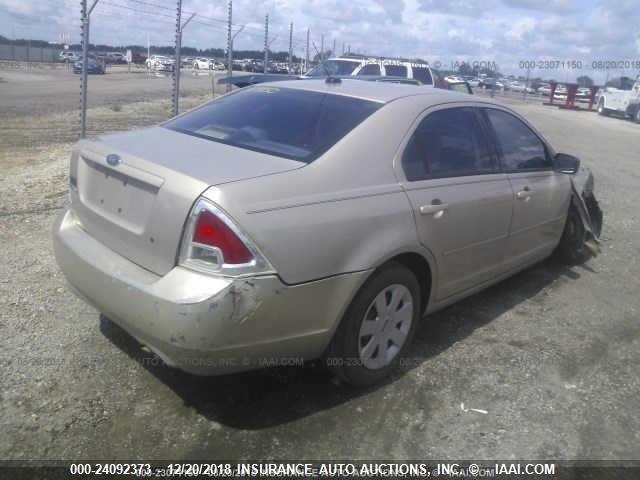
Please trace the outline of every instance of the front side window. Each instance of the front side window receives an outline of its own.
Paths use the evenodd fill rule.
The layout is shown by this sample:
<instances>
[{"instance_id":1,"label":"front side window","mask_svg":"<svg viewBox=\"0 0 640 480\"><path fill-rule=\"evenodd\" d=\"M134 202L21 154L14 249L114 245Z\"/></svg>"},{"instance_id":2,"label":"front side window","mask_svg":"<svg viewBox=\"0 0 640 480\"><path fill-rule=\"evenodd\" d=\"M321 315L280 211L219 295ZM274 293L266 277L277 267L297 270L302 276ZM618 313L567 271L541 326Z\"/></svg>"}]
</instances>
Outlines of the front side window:
<instances>
[{"instance_id":1,"label":"front side window","mask_svg":"<svg viewBox=\"0 0 640 480\"><path fill-rule=\"evenodd\" d=\"M358 75L381 75L380 65L376 64L367 64L359 71Z\"/></svg>"},{"instance_id":2,"label":"front side window","mask_svg":"<svg viewBox=\"0 0 640 480\"><path fill-rule=\"evenodd\" d=\"M163 124L168 129L222 143L309 163L329 149L344 136L380 107L381 103L344 96L296 89L260 86L241 90L204 105L198 109Z\"/></svg>"},{"instance_id":3,"label":"front side window","mask_svg":"<svg viewBox=\"0 0 640 480\"><path fill-rule=\"evenodd\" d=\"M414 133L405 150L402 161L406 176L409 181L415 181L424 179L490 173L496 171L496 165L489 151L487 140L482 127L473 108L469 107L462 107L436 111L428 115L420 124Z\"/></svg>"},{"instance_id":4,"label":"front side window","mask_svg":"<svg viewBox=\"0 0 640 480\"><path fill-rule=\"evenodd\" d=\"M524 123L515 116L503 111L495 109L484 109L488 119L493 128L502 157L503 164L506 171L519 171L551 169L553 163L547 154L544 144L534 132Z\"/></svg>"}]
</instances>

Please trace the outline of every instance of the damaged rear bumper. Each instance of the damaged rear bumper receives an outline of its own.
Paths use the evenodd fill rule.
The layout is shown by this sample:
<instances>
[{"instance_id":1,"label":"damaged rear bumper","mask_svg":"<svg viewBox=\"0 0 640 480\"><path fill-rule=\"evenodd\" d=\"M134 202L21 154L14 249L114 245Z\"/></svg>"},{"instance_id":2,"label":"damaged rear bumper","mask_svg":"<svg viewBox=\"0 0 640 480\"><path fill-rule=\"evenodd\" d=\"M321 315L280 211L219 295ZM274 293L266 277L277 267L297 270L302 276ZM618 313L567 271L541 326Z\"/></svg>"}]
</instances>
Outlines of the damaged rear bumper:
<instances>
[{"instance_id":1,"label":"damaged rear bumper","mask_svg":"<svg viewBox=\"0 0 640 480\"><path fill-rule=\"evenodd\" d=\"M84 231L71 211L67 211L56 220L54 227L54 248L57 261L72 287L86 300L152 350L167 364L194 374L218 374L283 364L289 365L320 356L328 344L346 305L368 272L347 274L294 286L284 285L276 274L243 278L215 277L177 266L164 276L155 275L109 249Z\"/></svg>"}]
</instances>

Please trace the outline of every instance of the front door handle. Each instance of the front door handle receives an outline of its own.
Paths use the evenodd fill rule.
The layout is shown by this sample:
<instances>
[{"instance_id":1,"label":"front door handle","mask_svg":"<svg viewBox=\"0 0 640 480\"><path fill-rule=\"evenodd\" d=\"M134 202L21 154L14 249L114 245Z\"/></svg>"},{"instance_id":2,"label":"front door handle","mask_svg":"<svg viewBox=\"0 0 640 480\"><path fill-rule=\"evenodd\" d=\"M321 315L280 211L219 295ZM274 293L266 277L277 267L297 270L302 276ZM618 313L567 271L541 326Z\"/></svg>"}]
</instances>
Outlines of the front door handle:
<instances>
[{"instance_id":1,"label":"front door handle","mask_svg":"<svg viewBox=\"0 0 640 480\"><path fill-rule=\"evenodd\" d=\"M516 198L526 201L531 197L532 192L529 187L524 187L524 189L516 193Z\"/></svg>"},{"instance_id":2,"label":"front door handle","mask_svg":"<svg viewBox=\"0 0 640 480\"><path fill-rule=\"evenodd\" d=\"M428 215L432 214L436 218L440 218L448 208L448 204L442 202L436 199L431 204L427 205L420 206L419 210L422 215Z\"/></svg>"}]
</instances>

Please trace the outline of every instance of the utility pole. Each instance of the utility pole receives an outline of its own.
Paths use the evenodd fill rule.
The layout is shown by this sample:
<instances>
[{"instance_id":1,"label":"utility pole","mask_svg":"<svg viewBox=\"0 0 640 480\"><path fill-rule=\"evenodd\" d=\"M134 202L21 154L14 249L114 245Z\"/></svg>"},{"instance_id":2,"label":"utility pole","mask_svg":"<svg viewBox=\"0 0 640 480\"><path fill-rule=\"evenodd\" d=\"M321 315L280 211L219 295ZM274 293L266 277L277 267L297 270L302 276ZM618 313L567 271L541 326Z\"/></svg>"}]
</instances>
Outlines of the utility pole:
<instances>
[{"instance_id":1,"label":"utility pole","mask_svg":"<svg viewBox=\"0 0 640 480\"><path fill-rule=\"evenodd\" d=\"M293 22L290 23L289 42L289 47L288 68L290 74L292 70L293 53L292 46L293 25Z\"/></svg>"},{"instance_id":2,"label":"utility pole","mask_svg":"<svg viewBox=\"0 0 640 480\"><path fill-rule=\"evenodd\" d=\"M90 8L87 10L87 0L81 0L81 27L82 49L83 54L82 63L82 69L80 87L81 91L80 112L80 138L86 138L86 120L87 98L87 82L88 78L87 74L88 62L88 49L90 34L89 36L90 15L97 4L99 0L94 0Z\"/></svg>"},{"instance_id":3,"label":"utility pole","mask_svg":"<svg viewBox=\"0 0 640 480\"><path fill-rule=\"evenodd\" d=\"M333 42L333 47L331 52L331 56L334 57L336 57L336 40L334 37Z\"/></svg>"},{"instance_id":4,"label":"utility pole","mask_svg":"<svg viewBox=\"0 0 640 480\"><path fill-rule=\"evenodd\" d=\"M268 31L269 17L268 12L265 16L265 26L264 47L264 64L263 73L267 74L268 70L268 51L269 47L268 38Z\"/></svg>"},{"instance_id":5,"label":"utility pole","mask_svg":"<svg viewBox=\"0 0 640 480\"><path fill-rule=\"evenodd\" d=\"M196 14L192 13L185 23L181 25L181 12L182 0L177 0L176 28L175 41L175 63L173 71L173 87L172 110L172 117L178 115L179 111L179 98L180 84L181 62L181 50L182 34L183 30Z\"/></svg>"},{"instance_id":6,"label":"utility pole","mask_svg":"<svg viewBox=\"0 0 640 480\"><path fill-rule=\"evenodd\" d=\"M309 43L310 31L308 27L307 29L306 42L306 51L305 70L305 74L309 69Z\"/></svg>"},{"instance_id":7,"label":"utility pole","mask_svg":"<svg viewBox=\"0 0 640 480\"><path fill-rule=\"evenodd\" d=\"M232 68L232 6L232 0L229 0L228 5L228 14L227 37L227 56L228 76L231 77L233 69ZM226 88L227 92L231 92L231 83L228 83Z\"/></svg>"},{"instance_id":8,"label":"utility pole","mask_svg":"<svg viewBox=\"0 0 640 480\"><path fill-rule=\"evenodd\" d=\"M173 86L172 107L172 117L177 116L178 112L179 86L180 64L181 31L181 14L182 0L177 0L176 22L175 39L175 50L174 65L172 79Z\"/></svg>"},{"instance_id":9,"label":"utility pole","mask_svg":"<svg viewBox=\"0 0 640 480\"><path fill-rule=\"evenodd\" d=\"M320 62L321 64L324 60L324 34L322 34L321 37L321 41L320 58Z\"/></svg>"},{"instance_id":10,"label":"utility pole","mask_svg":"<svg viewBox=\"0 0 640 480\"><path fill-rule=\"evenodd\" d=\"M342 49L341 51L343 56L345 53L345 44L346 43L342 42Z\"/></svg>"}]
</instances>

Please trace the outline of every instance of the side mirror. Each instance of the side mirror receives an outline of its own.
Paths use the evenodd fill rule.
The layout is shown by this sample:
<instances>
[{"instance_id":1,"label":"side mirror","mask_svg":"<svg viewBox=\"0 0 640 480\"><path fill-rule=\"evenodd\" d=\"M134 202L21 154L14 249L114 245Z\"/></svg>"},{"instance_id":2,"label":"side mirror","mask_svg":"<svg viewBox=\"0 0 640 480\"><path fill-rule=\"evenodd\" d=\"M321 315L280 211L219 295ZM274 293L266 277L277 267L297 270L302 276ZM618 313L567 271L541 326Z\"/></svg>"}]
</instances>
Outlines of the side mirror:
<instances>
[{"instance_id":1,"label":"side mirror","mask_svg":"<svg viewBox=\"0 0 640 480\"><path fill-rule=\"evenodd\" d=\"M561 173L570 174L574 174L578 171L580 164L580 160L576 157L563 153L559 153L555 155L553 162L553 166L554 170Z\"/></svg>"}]
</instances>

